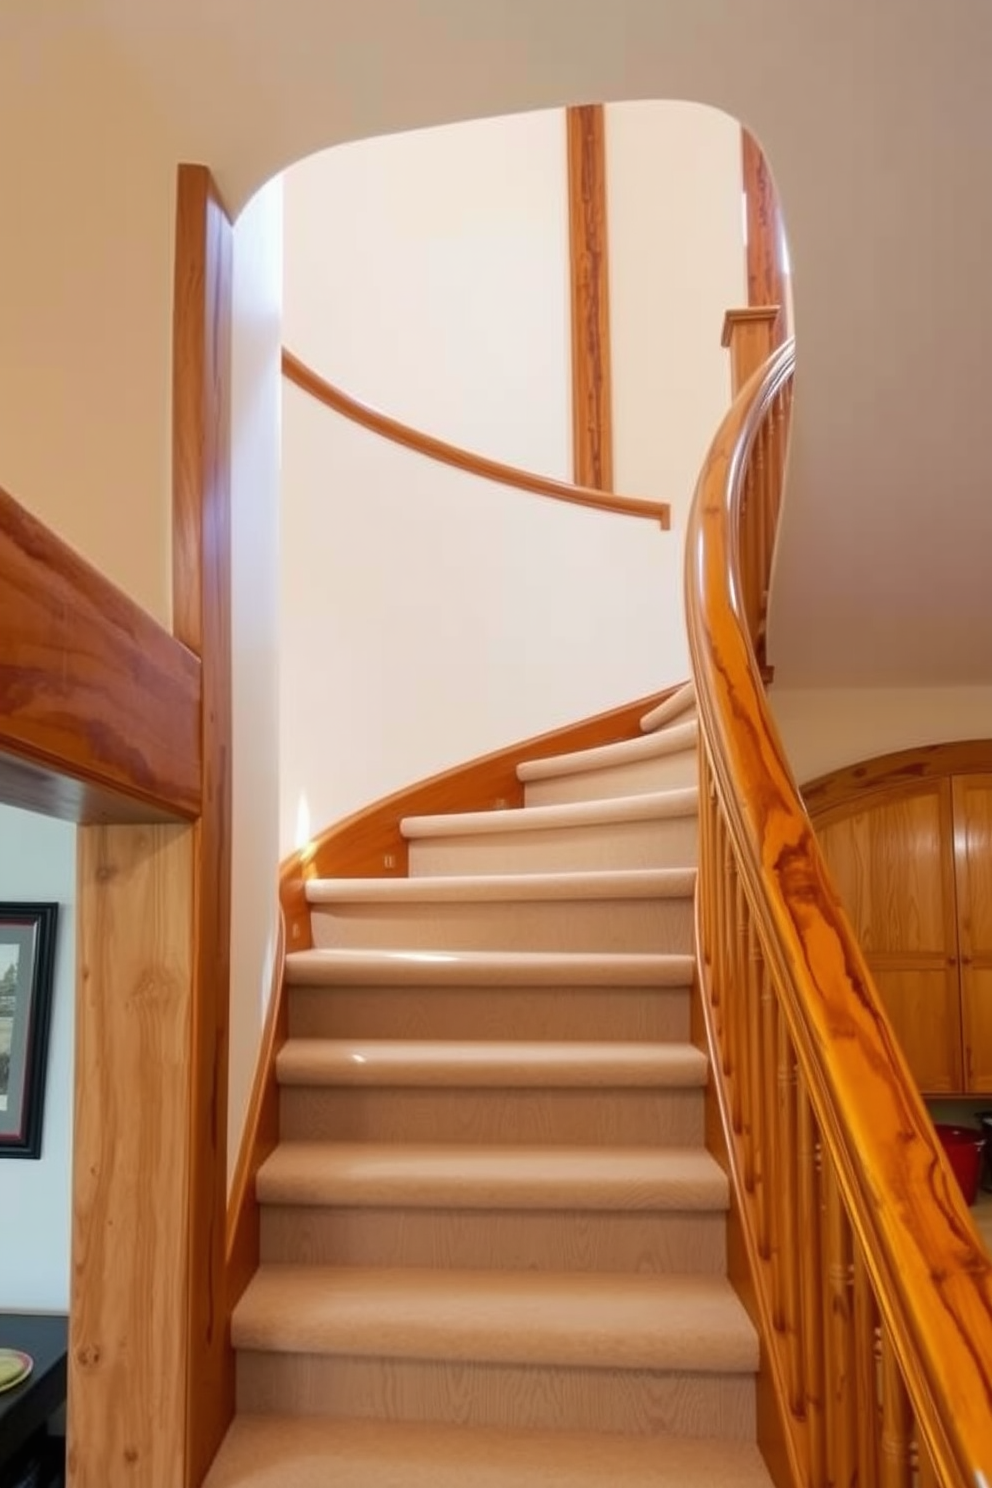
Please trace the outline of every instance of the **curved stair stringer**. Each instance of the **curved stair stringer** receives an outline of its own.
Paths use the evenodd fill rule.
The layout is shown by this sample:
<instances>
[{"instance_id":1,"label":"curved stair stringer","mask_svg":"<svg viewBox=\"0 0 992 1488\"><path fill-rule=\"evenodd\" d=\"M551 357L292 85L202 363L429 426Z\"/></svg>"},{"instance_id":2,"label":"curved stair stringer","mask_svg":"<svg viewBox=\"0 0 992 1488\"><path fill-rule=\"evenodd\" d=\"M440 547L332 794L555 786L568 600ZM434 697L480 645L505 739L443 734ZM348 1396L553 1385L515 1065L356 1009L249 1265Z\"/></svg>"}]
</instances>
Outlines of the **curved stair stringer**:
<instances>
[{"instance_id":1,"label":"curved stair stringer","mask_svg":"<svg viewBox=\"0 0 992 1488\"><path fill-rule=\"evenodd\" d=\"M651 703L627 711L622 732L587 732L584 761L575 737L557 737L512 763L516 809L481 815L477 780L465 811L439 811L452 779L422 787L421 810L327 837L283 876L288 925L295 914L307 947L290 951L268 1078L279 1138L255 1168L261 1263L233 1310L232 1337L238 1352L239 1414L207 1482L210 1488L324 1483L332 1470L358 1488L390 1483L633 1485L769 1488L756 1440L757 1333L727 1279L727 1179L703 1144L706 1057L691 1039L696 736L683 715L661 720L661 747L645 747L640 722ZM365 872L389 832L402 834L409 877ZM529 805L525 794L552 783L552 803ZM345 873L326 872L335 850ZM635 770L640 789L620 796ZM672 784L673 758L686 775Z\"/></svg>"}]
</instances>

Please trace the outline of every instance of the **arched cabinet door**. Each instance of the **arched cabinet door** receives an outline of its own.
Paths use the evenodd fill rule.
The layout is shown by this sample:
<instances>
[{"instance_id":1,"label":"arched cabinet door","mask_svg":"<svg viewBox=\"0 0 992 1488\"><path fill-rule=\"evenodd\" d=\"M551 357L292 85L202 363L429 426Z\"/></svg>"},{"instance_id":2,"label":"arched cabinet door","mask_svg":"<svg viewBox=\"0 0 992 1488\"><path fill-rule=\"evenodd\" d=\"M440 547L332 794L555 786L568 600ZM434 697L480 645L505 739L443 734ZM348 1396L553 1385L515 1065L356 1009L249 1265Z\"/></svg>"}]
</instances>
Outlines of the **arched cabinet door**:
<instances>
[{"instance_id":1,"label":"arched cabinet door","mask_svg":"<svg viewBox=\"0 0 992 1488\"><path fill-rule=\"evenodd\" d=\"M966 1088L973 1092L992 1093L992 773L957 777L953 782L954 840L961 971L961 994Z\"/></svg>"},{"instance_id":2,"label":"arched cabinet door","mask_svg":"<svg viewBox=\"0 0 992 1488\"><path fill-rule=\"evenodd\" d=\"M959 967L951 781L947 778L912 782L835 810L817 824L817 832L841 899L861 944L914 1076L925 1094L949 1094L966 1089Z\"/></svg>"}]
</instances>

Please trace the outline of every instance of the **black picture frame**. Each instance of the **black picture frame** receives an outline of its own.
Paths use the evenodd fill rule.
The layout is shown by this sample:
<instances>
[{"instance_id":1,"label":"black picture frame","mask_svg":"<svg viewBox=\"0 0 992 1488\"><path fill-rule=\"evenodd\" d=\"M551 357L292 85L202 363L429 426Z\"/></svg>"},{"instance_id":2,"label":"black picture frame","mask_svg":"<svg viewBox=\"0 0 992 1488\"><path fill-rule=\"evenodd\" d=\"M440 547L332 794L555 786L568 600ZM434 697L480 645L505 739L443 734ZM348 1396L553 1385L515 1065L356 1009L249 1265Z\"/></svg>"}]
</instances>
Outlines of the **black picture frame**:
<instances>
[{"instance_id":1,"label":"black picture frame","mask_svg":"<svg viewBox=\"0 0 992 1488\"><path fill-rule=\"evenodd\" d=\"M51 1015L58 907L56 903L5 903L0 903L0 1157L37 1159L41 1155L44 1100Z\"/></svg>"}]
</instances>

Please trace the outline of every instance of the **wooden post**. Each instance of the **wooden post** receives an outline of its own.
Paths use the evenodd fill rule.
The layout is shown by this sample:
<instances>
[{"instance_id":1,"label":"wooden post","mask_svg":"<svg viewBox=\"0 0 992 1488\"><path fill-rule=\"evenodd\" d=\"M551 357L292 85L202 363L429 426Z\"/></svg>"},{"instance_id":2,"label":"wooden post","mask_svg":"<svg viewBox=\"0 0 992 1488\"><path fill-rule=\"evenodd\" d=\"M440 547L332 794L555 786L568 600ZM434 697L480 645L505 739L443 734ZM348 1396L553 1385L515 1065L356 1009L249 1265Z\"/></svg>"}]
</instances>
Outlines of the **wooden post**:
<instances>
[{"instance_id":1,"label":"wooden post","mask_svg":"<svg viewBox=\"0 0 992 1488\"><path fill-rule=\"evenodd\" d=\"M573 479L577 484L606 491L613 490L611 375L605 141L605 116L602 104L568 108L566 116L568 164L571 283L572 390L573 412Z\"/></svg>"},{"instance_id":2,"label":"wooden post","mask_svg":"<svg viewBox=\"0 0 992 1488\"><path fill-rule=\"evenodd\" d=\"M731 352L731 392L734 399L754 372L766 363L776 347L775 333L779 317L779 305L770 305L726 310L720 344Z\"/></svg>"}]
</instances>

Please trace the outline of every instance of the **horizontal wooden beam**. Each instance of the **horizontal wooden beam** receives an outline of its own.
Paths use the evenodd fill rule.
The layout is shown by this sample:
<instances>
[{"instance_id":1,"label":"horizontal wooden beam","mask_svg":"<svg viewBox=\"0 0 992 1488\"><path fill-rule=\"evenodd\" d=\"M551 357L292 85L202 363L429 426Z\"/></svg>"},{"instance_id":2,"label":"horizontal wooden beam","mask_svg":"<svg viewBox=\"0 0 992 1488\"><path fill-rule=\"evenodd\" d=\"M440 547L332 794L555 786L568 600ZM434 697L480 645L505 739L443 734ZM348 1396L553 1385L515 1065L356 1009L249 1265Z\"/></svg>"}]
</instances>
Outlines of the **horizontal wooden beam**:
<instances>
[{"instance_id":1,"label":"horizontal wooden beam","mask_svg":"<svg viewBox=\"0 0 992 1488\"><path fill-rule=\"evenodd\" d=\"M200 806L200 663L193 654L7 494L0 492L0 799L81 822L155 820L196 817Z\"/></svg>"}]
</instances>

